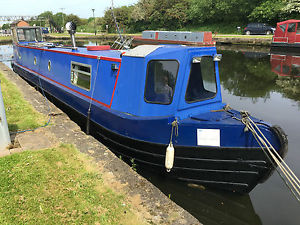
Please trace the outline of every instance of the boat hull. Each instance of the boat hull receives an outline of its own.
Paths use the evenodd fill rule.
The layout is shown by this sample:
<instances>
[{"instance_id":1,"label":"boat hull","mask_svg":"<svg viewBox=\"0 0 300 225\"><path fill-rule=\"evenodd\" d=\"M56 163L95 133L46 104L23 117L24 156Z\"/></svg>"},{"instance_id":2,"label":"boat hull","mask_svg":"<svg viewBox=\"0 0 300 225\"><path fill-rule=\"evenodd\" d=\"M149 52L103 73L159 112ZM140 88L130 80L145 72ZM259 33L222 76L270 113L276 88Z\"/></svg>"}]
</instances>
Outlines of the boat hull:
<instances>
[{"instance_id":1,"label":"boat hull","mask_svg":"<svg viewBox=\"0 0 300 225\"><path fill-rule=\"evenodd\" d=\"M292 50L293 48L296 52L296 50L300 51L300 43L294 43L278 42L272 42L271 47L271 48L275 48L290 49Z\"/></svg>"},{"instance_id":2,"label":"boat hull","mask_svg":"<svg viewBox=\"0 0 300 225\"><path fill-rule=\"evenodd\" d=\"M175 155L174 166L170 172L167 172L164 164L167 145L163 145L141 141L125 137L112 132L96 124L97 128L97 133L105 143L115 154L130 163L135 164L139 167L149 169L153 172L172 177L185 182L199 184L212 188L228 190L243 193L248 193L259 183L265 181L272 173L275 169L269 159L269 155L260 148L235 148L213 147L187 147L174 145L175 151ZM281 157L285 154L286 150L282 149L280 153Z\"/></svg>"},{"instance_id":3,"label":"boat hull","mask_svg":"<svg viewBox=\"0 0 300 225\"><path fill-rule=\"evenodd\" d=\"M167 173L164 165L167 145L154 143L149 141L143 141L125 136L106 128L100 123L96 121L96 132L106 143L117 156L121 156L125 159L133 159L138 166L149 168L158 173L173 177L186 182L192 183L196 183L211 187L239 192L243 193L251 191L256 185L270 175L273 170L272 164L263 150L259 148L219 147L205 147L201 146L193 147L181 146L174 143L175 153L174 167L172 168L171 172ZM77 96L72 95L46 80L42 80L42 85L45 91L85 117L87 116L82 112L81 108L88 108L88 102L80 100ZM13 63L13 67L14 71L27 80L39 86L40 79L33 73ZM285 136L281 131L277 129L279 135L282 148L280 151L280 155L284 154L287 144ZM76 108L72 106L69 102L77 102L80 107ZM97 107L97 114L106 113L103 109ZM68 99L68 102L63 99Z\"/></svg>"}]
</instances>

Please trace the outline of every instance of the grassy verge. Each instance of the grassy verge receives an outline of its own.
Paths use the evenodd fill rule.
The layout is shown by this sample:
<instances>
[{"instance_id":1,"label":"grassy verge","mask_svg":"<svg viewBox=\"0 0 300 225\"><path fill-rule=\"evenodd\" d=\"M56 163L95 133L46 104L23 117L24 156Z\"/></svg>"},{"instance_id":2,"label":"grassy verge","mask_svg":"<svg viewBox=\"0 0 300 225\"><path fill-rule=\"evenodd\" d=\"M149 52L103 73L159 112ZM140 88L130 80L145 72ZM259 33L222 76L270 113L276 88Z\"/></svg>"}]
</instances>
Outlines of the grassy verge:
<instances>
[{"instance_id":1,"label":"grassy verge","mask_svg":"<svg viewBox=\"0 0 300 225\"><path fill-rule=\"evenodd\" d=\"M3 98L4 103L6 111L6 114L9 130L12 131L31 129L39 127L43 125L47 122L47 118L43 115L39 113L26 101L24 99L21 93L17 87L6 79L3 74L0 73L1 87Z\"/></svg>"},{"instance_id":2,"label":"grassy verge","mask_svg":"<svg viewBox=\"0 0 300 225\"><path fill-rule=\"evenodd\" d=\"M69 37L71 36L67 33L50 33L48 34L47 35L47 36L56 37ZM85 37L90 38L88 37L93 37L96 35L89 33L76 33L75 36L78 37ZM113 37L119 34L115 33L97 33L97 36L101 36L105 35L103 36ZM125 36L130 36L141 35L141 33L131 34L123 33L125 34L121 34Z\"/></svg>"},{"instance_id":3,"label":"grassy verge","mask_svg":"<svg viewBox=\"0 0 300 225\"><path fill-rule=\"evenodd\" d=\"M100 175L97 171L97 167L85 156L70 145L61 145L60 147L41 151L29 152L29 151L0 158L0 224L99 224L103 225L108 224L143 224L136 215L131 212L130 207L123 196L114 192L109 188L104 185Z\"/></svg>"},{"instance_id":4,"label":"grassy verge","mask_svg":"<svg viewBox=\"0 0 300 225\"><path fill-rule=\"evenodd\" d=\"M0 40L11 40L13 38L10 36L0 36Z\"/></svg>"},{"instance_id":5,"label":"grassy verge","mask_svg":"<svg viewBox=\"0 0 300 225\"><path fill-rule=\"evenodd\" d=\"M272 39L273 35L232 35L216 34L218 35L213 35L213 37L220 38L255 38L268 39Z\"/></svg>"},{"instance_id":6,"label":"grassy verge","mask_svg":"<svg viewBox=\"0 0 300 225\"><path fill-rule=\"evenodd\" d=\"M218 23L216 24L212 24L194 25L190 25L183 28L182 30L197 31L210 31L214 33L223 34L241 34L241 31L239 31L237 29L238 26L241 27L241 30L245 27L244 26L240 24L234 24L222 23Z\"/></svg>"}]
</instances>

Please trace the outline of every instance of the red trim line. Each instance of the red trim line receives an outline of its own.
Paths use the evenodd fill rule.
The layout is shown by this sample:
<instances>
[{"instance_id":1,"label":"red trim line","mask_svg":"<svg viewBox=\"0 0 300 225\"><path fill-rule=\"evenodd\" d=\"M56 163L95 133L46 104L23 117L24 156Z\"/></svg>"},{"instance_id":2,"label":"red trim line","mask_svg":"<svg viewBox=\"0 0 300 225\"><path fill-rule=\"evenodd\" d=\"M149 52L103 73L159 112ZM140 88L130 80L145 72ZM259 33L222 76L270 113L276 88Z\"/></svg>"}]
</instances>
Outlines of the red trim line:
<instances>
[{"instance_id":1,"label":"red trim line","mask_svg":"<svg viewBox=\"0 0 300 225\"><path fill-rule=\"evenodd\" d=\"M101 56L100 59L101 60L111 61L116 62L120 62L121 64L121 59L116 58L106 57Z\"/></svg>"},{"instance_id":2,"label":"red trim line","mask_svg":"<svg viewBox=\"0 0 300 225\"><path fill-rule=\"evenodd\" d=\"M67 86L56 81L37 72L30 69L15 62L15 64L16 64L21 67L21 68L26 69L43 77L55 83L64 87L65 88L69 89L69 90L74 92L84 97L100 104L106 107L110 108L111 106L106 104L106 103L101 102L86 95ZM112 103L112 100L113 96L112 96L111 101ZM115 85L116 87L116 82ZM116 80L117 82L117 79Z\"/></svg>"},{"instance_id":3,"label":"red trim line","mask_svg":"<svg viewBox=\"0 0 300 225\"><path fill-rule=\"evenodd\" d=\"M111 107L114 95L117 84L118 79L121 66L121 62L119 65L119 67L116 79L113 91L110 103L109 108Z\"/></svg>"},{"instance_id":4,"label":"red trim line","mask_svg":"<svg viewBox=\"0 0 300 225\"><path fill-rule=\"evenodd\" d=\"M16 44L16 46L24 48L34 49L39 50L45 51L58 53L63 54L78 56L82 57L89 58L97 59L98 57L99 56L93 55L88 55L79 53L69 52L59 51L50 49L36 48L37 47L24 46L22 45ZM102 60L118 62L121 62L121 59L118 58L106 57L101 56L100 59Z\"/></svg>"}]
</instances>

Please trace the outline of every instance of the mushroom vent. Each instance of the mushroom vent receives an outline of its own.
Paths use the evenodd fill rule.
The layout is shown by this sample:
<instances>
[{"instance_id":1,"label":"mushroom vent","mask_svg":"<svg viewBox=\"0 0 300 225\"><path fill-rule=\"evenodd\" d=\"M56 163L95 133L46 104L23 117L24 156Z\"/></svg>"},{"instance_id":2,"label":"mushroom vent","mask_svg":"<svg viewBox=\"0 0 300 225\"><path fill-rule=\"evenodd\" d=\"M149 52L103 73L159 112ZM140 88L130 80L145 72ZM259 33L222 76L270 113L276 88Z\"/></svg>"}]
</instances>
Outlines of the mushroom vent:
<instances>
[{"instance_id":1,"label":"mushroom vent","mask_svg":"<svg viewBox=\"0 0 300 225\"><path fill-rule=\"evenodd\" d=\"M70 34L74 34L76 31L76 27L77 27L75 23L71 21L69 22L67 22L66 25L66 29Z\"/></svg>"}]
</instances>

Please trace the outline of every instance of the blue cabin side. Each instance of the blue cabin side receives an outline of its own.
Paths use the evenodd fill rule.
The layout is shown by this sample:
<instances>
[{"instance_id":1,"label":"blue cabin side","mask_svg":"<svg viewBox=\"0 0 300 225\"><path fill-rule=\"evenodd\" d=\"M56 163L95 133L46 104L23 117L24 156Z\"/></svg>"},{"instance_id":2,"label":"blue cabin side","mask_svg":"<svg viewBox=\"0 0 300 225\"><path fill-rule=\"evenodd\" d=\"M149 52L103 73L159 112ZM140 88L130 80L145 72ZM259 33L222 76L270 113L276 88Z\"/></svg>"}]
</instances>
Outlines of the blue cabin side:
<instances>
[{"instance_id":1,"label":"blue cabin side","mask_svg":"<svg viewBox=\"0 0 300 225\"><path fill-rule=\"evenodd\" d=\"M107 108L130 115L144 117L176 117L183 119L200 113L204 113L214 109L220 109L223 107L218 69L218 62L214 62L214 67L216 87L216 95L211 98L193 102L187 102L185 98L191 71L192 60L196 57L208 56L212 58L216 55L216 48L212 47L197 47L161 46L143 57L129 56L125 55L121 57L121 52L117 50L95 51L91 52L84 48L80 48L76 51L55 48L51 49L31 47L26 43L22 43L15 46L15 61L22 66L36 72L56 85L59 85L67 91L81 98L94 99L93 104L99 104ZM149 102L145 97L147 78L150 63L156 61L171 61L177 63L176 77L172 99L169 104L162 104L155 102ZM73 63L87 67L90 67L90 75L89 88L83 88L70 83Z\"/></svg>"},{"instance_id":2,"label":"blue cabin side","mask_svg":"<svg viewBox=\"0 0 300 225\"><path fill-rule=\"evenodd\" d=\"M210 56L212 59L216 54L216 48L214 47L198 48L181 46L162 46L144 57L126 56L126 53L122 58L121 69L112 107L112 109L137 116L142 116L146 117L151 116L174 116L182 119L193 115L210 111L212 109L220 109L223 107L218 69L218 62L214 63L215 78L217 94L213 98L187 103L185 99L186 92L191 71L192 62L194 57ZM178 63L178 73L174 88L174 94L171 103L167 104L162 104L154 102L147 102L145 96L147 81L147 75L149 68L149 63L155 60L158 61L163 60L170 61L174 61Z\"/></svg>"}]
</instances>

